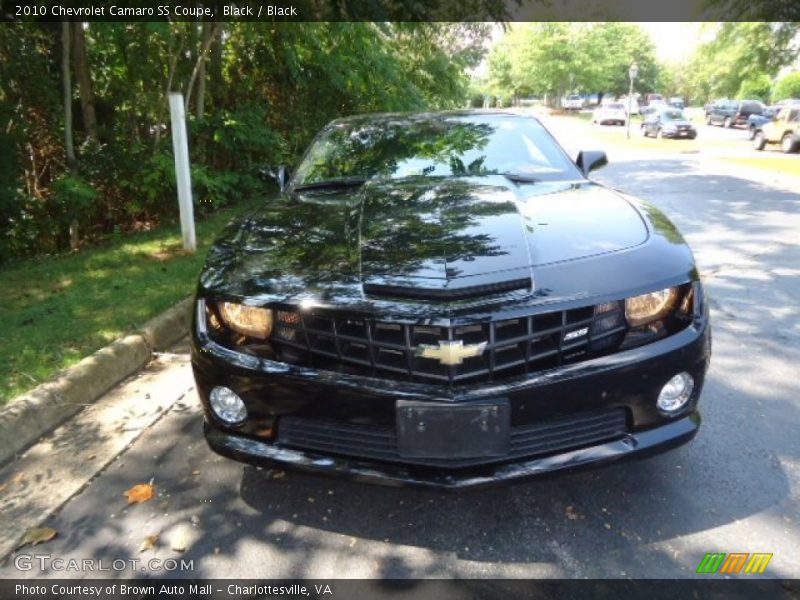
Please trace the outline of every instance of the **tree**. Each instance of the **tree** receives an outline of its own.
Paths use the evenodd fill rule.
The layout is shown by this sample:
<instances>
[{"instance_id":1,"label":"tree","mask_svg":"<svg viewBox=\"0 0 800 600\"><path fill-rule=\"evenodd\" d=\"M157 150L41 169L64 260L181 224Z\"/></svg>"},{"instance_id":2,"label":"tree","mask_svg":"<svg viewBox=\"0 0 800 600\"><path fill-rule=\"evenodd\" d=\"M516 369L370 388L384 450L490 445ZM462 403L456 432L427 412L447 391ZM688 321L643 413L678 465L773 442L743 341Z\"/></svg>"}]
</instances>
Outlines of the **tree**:
<instances>
[{"instance_id":1,"label":"tree","mask_svg":"<svg viewBox=\"0 0 800 600\"><path fill-rule=\"evenodd\" d=\"M335 117L362 112L420 110L464 106L470 88L466 71L479 63L491 28L483 23L349 22L264 24L241 22L203 24L198 22L94 22L90 25L19 21L0 28L0 242L1 258L69 249L72 220L79 219L83 244L109 234L156 225L177 218L167 104L168 91L183 90L190 110L186 110L193 143L190 147L198 213L209 212L238 198L264 192L256 173L264 163L294 163L320 127ZM315 6L346 11L383 9L447 15L447 6L408 0L362 2L317 0ZM500 0L468 0L457 11L503 9ZM83 128L73 127L73 101L80 99ZM102 143L81 145L77 161L75 155L81 132Z\"/></svg>"},{"instance_id":2,"label":"tree","mask_svg":"<svg viewBox=\"0 0 800 600\"><path fill-rule=\"evenodd\" d=\"M84 130L87 137L95 141L98 139L95 103L92 87L90 69L87 56L84 23L75 21L72 28L73 52L73 65L77 82L80 99Z\"/></svg>"},{"instance_id":3,"label":"tree","mask_svg":"<svg viewBox=\"0 0 800 600\"><path fill-rule=\"evenodd\" d=\"M739 98L760 100L766 103L770 98L770 94L772 86L771 78L767 74L763 74L744 80L741 84L736 96Z\"/></svg>"},{"instance_id":4,"label":"tree","mask_svg":"<svg viewBox=\"0 0 800 600\"><path fill-rule=\"evenodd\" d=\"M628 69L634 60L639 66L639 75L636 81L636 87L643 90L655 89L659 72L655 59L653 45L646 33L637 25L624 23L547 23L514 25L493 51L489 58L490 80L494 93L515 94L522 91L539 95L547 94L554 100L569 92L583 91L606 92L621 94L627 92L629 86Z\"/></svg>"},{"instance_id":5,"label":"tree","mask_svg":"<svg viewBox=\"0 0 800 600\"><path fill-rule=\"evenodd\" d=\"M783 76L775 85L772 94L772 100L777 101L794 98L800 98L800 71L796 71Z\"/></svg>"},{"instance_id":6,"label":"tree","mask_svg":"<svg viewBox=\"0 0 800 600\"><path fill-rule=\"evenodd\" d=\"M793 63L800 51L800 22L728 22L708 26L712 28L713 39L699 46L687 63L686 70L690 74L690 85L701 101L717 97L737 97L744 81L754 82L766 78L773 79L782 68Z\"/></svg>"},{"instance_id":7,"label":"tree","mask_svg":"<svg viewBox=\"0 0 800 600\"><path fill-rule=\"evenodd\" d=\"M76 165L76 159L74 149L72 119L72 95L70 49L70 23L65 20L62 24L62 49L61 64L64 118L64 130L65 150L68 163L73 170Z\"/></svg>"}]
</instances>

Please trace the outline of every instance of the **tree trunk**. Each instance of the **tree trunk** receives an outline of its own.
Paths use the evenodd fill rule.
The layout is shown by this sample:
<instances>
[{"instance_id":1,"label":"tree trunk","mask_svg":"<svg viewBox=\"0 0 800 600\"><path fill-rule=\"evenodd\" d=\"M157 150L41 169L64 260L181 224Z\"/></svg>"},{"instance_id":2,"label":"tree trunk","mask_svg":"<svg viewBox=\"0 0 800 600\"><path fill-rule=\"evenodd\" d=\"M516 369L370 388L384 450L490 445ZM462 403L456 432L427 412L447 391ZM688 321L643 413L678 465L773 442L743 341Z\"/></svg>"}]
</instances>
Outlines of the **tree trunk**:
<instances>
[{"instance_id":1,"label":"tree trunk","mask_svg":"<svg viewBox=\"0 0 800 600\"><path fill-rule=\"evenodd\" d=\"M77 164L74 150L72 118L72 95L70 65L70 23L65 21L62 24L62 59L61 63L63 84L65 146L68 164L71 172L76 172ZM79 236L77 219L72 218L70 225L70 246L72 250L77 250L79 246Z\"/></svg>"},{"instance_id":2,"label":"tree trunk","mask_svg":"<svg viewBox=\"0 0 800 600\"><path fill-rule=\"evenodd\" d=\"M61 62L64 111L64 134L66 155L68 164L71 170L74 170L76 166L73 138L72 113L72 95L70 65L70 23L65 20L62 24L62 58Z\"/></svg>"},{"instance_id":3,"label":"tree trunk","mask_svg":"<svg viewBox=\"0 0 800 600\"><path fill-rule=\"evenodd\" d=\"M86 50L84 24L76 21L73 25L73 52L74 58L73 63L79 91L85 132L88 138L97 141L97 125L94 96L92 90L90 71Z\"/></svg>"},{"instance_id":4,"label":"tree trunk","mask_svg":"<svg viewBox=\"0 0 800 600\"><path fill-rule=\"evenodd\" d=\"M169 107L169 95L172 89L174 78L178 62L183 50L184 44L184 38L182 33L179 38L177 49L173 54L172 40L174 36L170 37L168 53L169 68L164 98L163 107ZM156 122L155 146L158 146L161 138L161 113L159 110L158 118ZM170 26L170 33L175 30Z\"/></svg>"},{"instance_id":5,"label":"tree trunk","mask_svg":"<svg viewBox=\"0 0 800 600\"><path fill-rule=\"evenodd\" d=\"M198 62L197 87L196 114L199 119L203 118L205 107L206 81L206 66L207 58L204 52ZM212 22L204 21L202 27L202 47L206 48L210 47L210 41L212 29Z\"/></svg>"},{"instance_id":6,"label":"tree trunk","mask_svg":"<svg viewBox=\"0 0 800 600\"><path fill-rule=\"evenodd\" d=\"M189 109L193 88L199 72L201 64L204 64L207 58L210 46L219 28L218 24L214 23L208 36L203 42L188 84L185 99L185 111Z\"/></svg>"},{"instance_id":7,"label":"tree trunk","mask_svg":"<svg viewBox=\"0 0 800 600\"><path fill-rule=\"evenodd\" d=\"M220 29L218 42L212 46L210 61L210 74L209 72L211 99L213 106L217 107L221 105L223 85L222 68L222 61L224 30L223 32L224 23L219 24Z\"/></svg>"}]
</instances>

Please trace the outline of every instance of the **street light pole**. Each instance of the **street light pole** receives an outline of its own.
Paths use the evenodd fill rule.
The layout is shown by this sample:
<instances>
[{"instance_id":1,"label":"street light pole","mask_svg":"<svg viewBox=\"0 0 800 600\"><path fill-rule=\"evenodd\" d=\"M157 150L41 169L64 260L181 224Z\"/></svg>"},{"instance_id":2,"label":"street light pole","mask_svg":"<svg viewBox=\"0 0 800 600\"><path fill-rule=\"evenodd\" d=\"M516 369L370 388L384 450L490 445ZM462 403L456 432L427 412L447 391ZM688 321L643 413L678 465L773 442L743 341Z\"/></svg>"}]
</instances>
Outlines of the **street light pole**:
<instances>
[{"instance_id":1,"label":"street light pole","mask_svg":"<svg viewBox=\"0 0 800 600\"><path fill-rule=\"evenodd\" d=\"M626 122L626 138L630 140L630 127L631 115L632 103L633 83L638 74L638 66L634 61L629 68L629 78L630 82L628 98L628 108Z\"/></svg>"}]
</instances>

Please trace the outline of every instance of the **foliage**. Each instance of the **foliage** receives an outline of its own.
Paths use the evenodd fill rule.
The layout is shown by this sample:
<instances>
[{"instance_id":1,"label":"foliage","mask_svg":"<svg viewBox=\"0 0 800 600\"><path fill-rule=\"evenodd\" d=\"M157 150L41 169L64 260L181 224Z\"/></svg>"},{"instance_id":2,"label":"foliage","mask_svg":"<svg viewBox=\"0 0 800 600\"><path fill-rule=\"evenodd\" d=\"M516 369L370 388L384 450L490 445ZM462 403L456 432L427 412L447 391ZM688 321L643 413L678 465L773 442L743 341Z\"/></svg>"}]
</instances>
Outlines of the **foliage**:
<instances>
[{"instance_id":1,"label":"foliage","mask_svg":"<svg viewBox=\"0 0 800 600\"><path fill-rule=\"evenodd\" d=\"M795 98L800 98L800 71L795 71L795 72L787 74L776 82L772 95L773 101Z\"/></svg>"},{"instance_id":2,"label":"foliage","mask_svg":"<svg viewBox=\"0 0 800 600\"><path fill-rule=\"evenodd\" d=\"M746 99L757 99L766 102L769 100L772 86L771 78L765 74L760 74L742 82L735 97Z\"/></svg>"},{"instance_id":3,"label":"foliage","mask_svg":"<svg viewBox=\"0 0 800 600\"><path fill-rule=\"evenodd\" d=\"M753 93L763 89L765 78L772 80L782 68L793 63L800 51L800 22L727 22L707 25L703 36L712 38L698 47L692 57L683 64L682 69L687 75L681 94L702 101L725 97L735 98L748 89ZM748 82L745 90L741 90L744 82Z\"/></svg>"},{"instance_id":4,"label":"foliage","mask_svg":"<svg viewBox=\"0 0 800 600\"><path fill-rule=\"evenodd\" d=\"M640 69L634 88L643 92L655 89L659 71L652 43L644 31L637 24L621 23L572 23L546 22L531 24L518 24L512 27L489 56L489 89L494 94L505 97L548 94L552 101L567 93L580 91L618 94L627 93L629 85L629 66L635 61Z\"/></svg>"},{"instance_id":5,"label":"foliage","mask_svg":"<svg viewBox=\"0 0 800 600\"><path fill-rule=\"evenodd\" d=\"M12 23L0 28L0 171L0 263L17 256L58 252L68 247L70 221L78 219L83 245L111 234L151 228L176 218L175 187L167 91L181 91L189 100L187 107L193 182L199 212L211 212L262 189L257 173L265 164L294 163L319 128L335 117L360 112L417 110L463 106L469 97L467 70L480 62L490 27L484 23L419 22L352 22L284 23L280 27L244 22L208 24L185 22L144 23L98 22L83 26L97 135L87 129L81 88L72 86L72 108L77 164L67 165L64 148L65 109L61 94L61 27L59 23ZM324 2L313 2L316 11L346 14L387 11L424 18L445 8L406 0L394 2ZM459 10L500 15L505 5L498 0L469 0Z\"/></svg>"}]
</instances>

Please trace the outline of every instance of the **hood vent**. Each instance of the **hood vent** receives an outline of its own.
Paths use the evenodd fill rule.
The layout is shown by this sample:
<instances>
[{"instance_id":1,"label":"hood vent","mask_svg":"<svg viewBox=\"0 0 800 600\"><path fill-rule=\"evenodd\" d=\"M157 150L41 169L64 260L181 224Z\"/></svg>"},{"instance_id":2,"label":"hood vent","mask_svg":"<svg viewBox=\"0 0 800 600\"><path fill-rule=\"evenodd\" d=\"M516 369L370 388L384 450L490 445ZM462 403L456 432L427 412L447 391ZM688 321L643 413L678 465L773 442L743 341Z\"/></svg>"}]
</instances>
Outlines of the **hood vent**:
<instances>
[{"instance_id":1,"label":"hood vent","mask_svg":"<svg viewBox=\"0 0 800 600\"><path fill-rule=\"evenodd\" d=\"M447 301L456 301L514 291L531 289L531 279L528 277L501 282L470 286L449 288L445 287L437 288L414 287L371 283L364 284L364 291L366 295L375 296L418 300Z\"/></svg>"}]
</instances>

